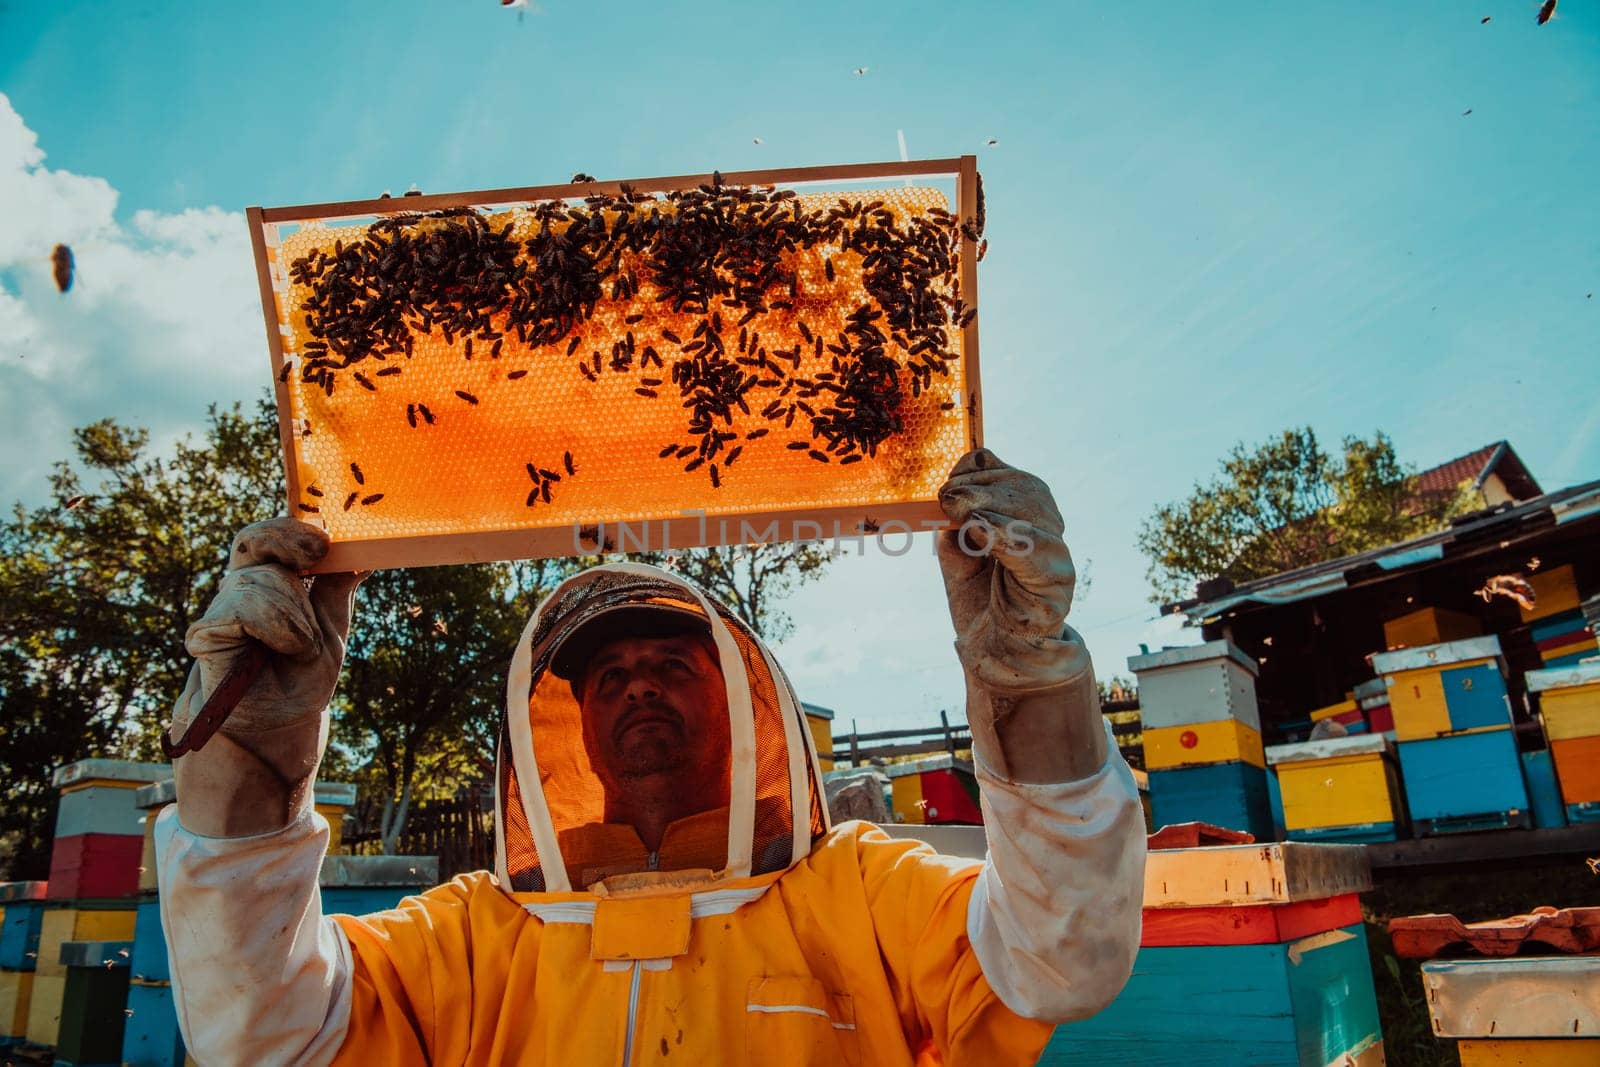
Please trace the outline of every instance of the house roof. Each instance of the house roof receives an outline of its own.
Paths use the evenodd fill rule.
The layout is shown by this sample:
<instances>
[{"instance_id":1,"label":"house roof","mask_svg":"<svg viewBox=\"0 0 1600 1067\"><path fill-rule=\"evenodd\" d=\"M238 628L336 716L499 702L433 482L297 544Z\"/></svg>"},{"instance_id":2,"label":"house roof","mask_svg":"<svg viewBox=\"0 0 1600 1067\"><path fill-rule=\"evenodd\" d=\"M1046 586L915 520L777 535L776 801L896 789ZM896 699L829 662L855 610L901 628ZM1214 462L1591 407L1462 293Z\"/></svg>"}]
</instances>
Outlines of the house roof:
<instances>
[{"instance_id":1,"label":"house roof","mask_svg":"<svg viewBox=\"0 0 1600 1067\"><path fill-rule=\"evenodd\" d=\"M1185 613L1193 620L1209 619L1247 602L1283 604L1315 597L1380 577L1391 572L1444 559L1448 555L1457 557L1489 548L1503 548L1570 522L1585 521L1600 522L1600 480L1520 501L1512 501L1459 518L1449 528L1346 557L1318 563L1248 582L1205 599L1196 598L1162 605L1161 614Z\"/></svg>"},{"instance_id":2,"label":"house roof","mask_svg":"<svg viewBox=\"0 0 1600 1067\"><path fill-rule=\"evenodd\" d=\"M1463 482L1472 482L1475 488L1480 488L1491 474L1498 474L1514 500L1527 500L1541 495L1543 491L1507 441L1501 440L1420 473L1416 476L1416 493L1420 498L1454 493Z\"/></svg>"}]
</instances>

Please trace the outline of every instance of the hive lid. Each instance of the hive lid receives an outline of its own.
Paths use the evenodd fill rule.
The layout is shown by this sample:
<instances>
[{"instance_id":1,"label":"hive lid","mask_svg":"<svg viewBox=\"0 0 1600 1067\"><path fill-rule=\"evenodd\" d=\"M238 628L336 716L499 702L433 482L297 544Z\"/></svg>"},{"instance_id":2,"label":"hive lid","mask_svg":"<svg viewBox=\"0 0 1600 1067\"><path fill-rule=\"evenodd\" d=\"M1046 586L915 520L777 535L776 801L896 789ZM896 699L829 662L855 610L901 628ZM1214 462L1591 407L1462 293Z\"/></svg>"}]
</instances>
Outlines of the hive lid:
<instances>
[{"instance_id":1,"label":"hive lid","mask_svg":"<svg viewBox=\"0 0 1600 1067\"><path fill-rule=\"evenodd\" d=\"M946 522L935 495L957 458L982 442L977 359L976 258L983 222L974 156L956 159L569 184L248 211L277 394L290 514L326 528L334 544L316 570L327 571L794 540L897 536Z\"/></svg>"},{"instance_id":2,"label":"hive lid","mask_svg":"<svg viewBox=\"0 0 1600 1067\"><path fill-rule=\"evenodd\" d=\"M170 764L94 758L82 760L57 768L52 777L52 783L57 789L80 782L99 779L128 782L152 782L171 777L172 769Z\"/></svg>"},{"instance_id":3,"label":"hive lid","mask_svg":"<svg viewBox=\"0 0 1600 1067\"><path fill-rule=\"evenodd\" d=\"M1562 957L1519 957L1483 960L1435 960L1422 964L1421 974L1436 1038L1554 1038L1591 1037L1600 1031L1600 956L1566 956Z\"/></svg>"},{"instance_id":4,"label":"hive lid","mask_svg":"<svg viewBox=\"0 0 1600 1067\"><path fill-rule=\"evenodd\" d=\"M1374 698L1382 698L1387 702L1387 687L1383 678L1377 677L1358 683L1353 689L1352 693L1356 700L1366 706L1365 701Z\"/></svg>"},{"instance_id":5,"label":"hive lid","mask_svg":"<svg viewBox=\"0 0 1600 1067\"><path fill-rule=\"evenodd\" d=\"M140 787L135 793L135 806L144 809L157 808L174 802L176 797L175 782L170 775L162 780ZM354 805L358 789L353 783L319 782L314 785L314 804L350 807Z\"/></svg>"},{"instance_id":6,"label":"hive lid","mask_svg":"<svg viewBox=\"0 0 1600 1067\"><path fill-rule=\"evenodd\" d=\"M0 883L0 903L40 900L47 899L48 881L39 881L21 881L5 883Z\"/></svg>"},{"instance_id":7,"label":"hive lid","mask_svg":"<svg viewBox=\"0 0 1600 1067\"><path fill-rule=\"evenodd\" d=\"M1386 735L1382 733L1364 733L1303 742L1265 747L1266 762L1270 765L1326 759L1356 755L1391 752L1393 747Z\"/></svg>"},{"instance_id":8,"label":"hive lid","mask_svg":"<svg viewBox=\"0 0 1600 1067\"><path fill-rule=\"evenodd\" d=\"M1144 907L1199 907L1285 903L1326 898L1370 889L1372 885L1366 850L1362 845L1287 842L1151 851L1146 860Z\"/></svg>"},{"instance_id":9,"label":"hive lid","mask_svg":"<svg viewBox=\"0 0 1600 1067\"><path fill-rule=\"evenodd\" d=\"M1530 671L1525 674L1526 687L1529 691L1536 692L1600 684L1600 659L1582 662L1568 667Z\"/></svg>"},{"instance_id":10,"label":"hive lid","mask_svg":"<svg viewBox=\"0 0 1600 1067\"><path fill-rule=\"evenodd\" d=\"M925 758L887 765L881 769L891 779L929 771L946 770L957 770L969 775L975 775L974 767L970 761L958 759L948 752Z\"/></svg>"},{"instance_id":11,"label":"hive lid","mask_svg":"<svg viewBox=\"0 0 1600 1067\"><path fill-rule=\"evenodd\" d=\"M1157 652L1128 657L1128 668L1138 673L1142 673L1213 660L1228 659L1246 670L1254 677L1259 676L1259 668L1253 659L1231 642L1221 639L1190 646L1164 649Z\"/></svg>"},{"instance_id":12,"label":"hive lid","mask_svg":"<svg viewBox=\"0 0 1600 1067\"><path fill-rule=\"evenodd\" d=\"M1374 671L1381 675L1389 675L1408 670L1448 666L1455 663L1501 656L1501 646L1498 636L1491 635L1373 654L1369 658Z\"/></svg>"}]
</instances>

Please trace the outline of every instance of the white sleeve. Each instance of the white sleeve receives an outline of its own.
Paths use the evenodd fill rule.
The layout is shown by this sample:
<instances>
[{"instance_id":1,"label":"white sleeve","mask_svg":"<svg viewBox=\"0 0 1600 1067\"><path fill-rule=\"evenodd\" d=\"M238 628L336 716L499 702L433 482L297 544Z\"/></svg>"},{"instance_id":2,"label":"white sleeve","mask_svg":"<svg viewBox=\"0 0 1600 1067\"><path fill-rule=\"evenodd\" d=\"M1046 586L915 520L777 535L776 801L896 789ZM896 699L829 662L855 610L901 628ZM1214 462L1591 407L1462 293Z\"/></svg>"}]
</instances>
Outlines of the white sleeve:
<instances>
[{"instance_id":1,"label":"white sleeve","mask_svg":"<svg viewBox=\"0 0 1600 1067\"><path fill-rule=\"evenodd\" d=\"M338 924L322 916L318 877L329 834L325 818L308 809L278 832L245 838L208 838L185 831L172 804L160 814L154 831L160 903L179 1023L189 1051L206 1067L329 1064L343 1042L351 1008L351 952Z\"/></svg>"},{"instance_id":2,"label":"white sleeve","mask_svg":"<svg viewBox=\"0 0 1600 1067\"><path fill-rule=\"evenodd\" d=\"M989 853L968 905L967 932L987 981L1005 1006L1023 1017L1056 1022L1076 1021L1097 1013L1115 998L1129 978L1140 941L1146 837L1138 790L1107 726L1108 757L1104 766L1090 778L1054 784L1020 784L996 778L974 753Z\"/></svg>"}]
</instances>

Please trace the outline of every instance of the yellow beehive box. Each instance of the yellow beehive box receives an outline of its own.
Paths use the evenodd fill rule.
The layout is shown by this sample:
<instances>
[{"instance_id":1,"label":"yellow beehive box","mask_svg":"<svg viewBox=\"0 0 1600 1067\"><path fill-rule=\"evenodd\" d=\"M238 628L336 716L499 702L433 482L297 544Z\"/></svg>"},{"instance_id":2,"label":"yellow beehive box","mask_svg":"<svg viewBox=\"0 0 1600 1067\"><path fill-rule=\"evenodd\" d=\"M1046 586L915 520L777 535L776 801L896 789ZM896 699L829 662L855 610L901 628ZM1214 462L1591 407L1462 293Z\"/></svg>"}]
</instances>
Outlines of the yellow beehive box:
<instances>
[{"instance_id":1,"label":"yellow beehive box","mask_svg":"<svg viewBox=\"0 0 1600 1067\"><path fill-rule=\"evenodd\" d=\"M1411 612L1383 624L1386 646L1389 650L1438 644L1478 636L1483 633L1482 624L1475 617L1450 610L1428 607Z\"/></svg>"},{"instance_id":2,"label":"yellow beehive box","mask_svg":"<svg viewBox=\"0 0 1600 1067\"><path fill-rule=\"evenodd\" d=\"M1401 807L1397 801L1390 743L1383 734L1366 734L1269 747L1265 753L1278 778L1285 828L1290 831L1364 826L1393 828Z\"/></svg>"},{"instance_id":3,"label":"yellow beehive box","mask_svg":"<svg viewBox=\"0 0 1600 1067\"><path fill-rule=\"evenodd\" d=\"M21 1038L26 1033L34 972L0 971L0 1038Z\"/></svg>"},{"instance_id":4,"label":"yellow beehive box","mask_svg":"<svg viewBox=\"0 0 1600 1067\"><path fill-rule=\"evenodd\" d=\"M60 962L60 946L67 941L132 941L134 933L136 911L132 909L85 909L61 908L44 912L41 924L36 970L40 976L65 977L66 969Z\"/></svg>"},{"instance_id":5,"label":"yellow beehive box","mask_svg":"<svg viewBox=\"0 0 1600 1067\"><path fill-rule=\"evenodd\" d=\"M1522 617L1525 622L1531 622L1561 613L1580 609L1581 602L1572 565L1565 565L1529 575L1528 580L1536 593L1533 609L1522 609Z\"/></svg>"},{"instance_id":6,"label":"yellow beehive box","mask_svg":"<svg viewBox=\"0 0 1600 1067\"><path fill-rule=\"evenodd\" d=\"M66 979L64 975L36 974L32 985L25 1036L28 1042L39 1045L54 1046L57 1042Z\"/></svg>"},{"instance_id":7,"label":"yellow beehive box","mask_svg":"<svg viewBox=\"0 0 1600 1067\"><path fill-rule=\"evenodd\" d=\"M1600 1039L1592 1038L1562 1039L1556 1038L1530 1039L1479 1039L1458 1041L1457 1050L1462 1067L1571 1067L1575 1065L1600 1063Z\"/></svg>"},{"instance_id":8,"label":"yellow beehive box","mask_svg":"<svg viewBox=\"0 0 1600 1067\"><path fill-rule=\"evenodd\" d=\"M1231 719L1144 729L1143 736L1146 770L1155 770L1241 761L1265 768L1265 757L1260 733L1240 720Z\"/></svg>"},{"instance_id":9,"label":"yellow beehive box","mask_svg":"<svg viewBox=\"0 0 1600 1067\"><path fill-rule=\"evenodd\" d=\"M1540 712L1547 741L1572 740L1600 735L1600 661L1567 667L1527 672L1525 678L1528 691L1538 694Z\"/></svg>"}]
</instances>

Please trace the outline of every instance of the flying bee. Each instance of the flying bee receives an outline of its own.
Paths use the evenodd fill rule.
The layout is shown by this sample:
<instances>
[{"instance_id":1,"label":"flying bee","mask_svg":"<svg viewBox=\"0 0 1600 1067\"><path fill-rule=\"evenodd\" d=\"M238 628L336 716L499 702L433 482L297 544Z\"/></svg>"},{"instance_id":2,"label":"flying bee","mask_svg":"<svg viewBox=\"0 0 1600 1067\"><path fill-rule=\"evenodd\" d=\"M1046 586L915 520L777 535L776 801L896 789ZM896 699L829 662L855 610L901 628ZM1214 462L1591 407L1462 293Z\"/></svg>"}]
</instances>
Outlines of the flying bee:
<instances>
[{"instance_id":1,"label":"flying bee","mask_svg":"<svg viewBox=\"0 0 1600 1067\"><path fill-rule=\"evenodd\" d=\"M1545 25L1554 16L1557 6L1558 0L1544 0L1537 16L1537 25Z\"/></svg>"},{"instance_id":2,"label":"flying bee","mask_svg":"<svg viewBox=\"0 0 1600 1067\"><path fill-rule=\"evenodd\" d=\"M64 294L71 288L74 272L74 257L70 248L64 244L56 244L52 250L51 257L53 277L59 292Z\"/></svg>"}]
</instances>

